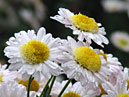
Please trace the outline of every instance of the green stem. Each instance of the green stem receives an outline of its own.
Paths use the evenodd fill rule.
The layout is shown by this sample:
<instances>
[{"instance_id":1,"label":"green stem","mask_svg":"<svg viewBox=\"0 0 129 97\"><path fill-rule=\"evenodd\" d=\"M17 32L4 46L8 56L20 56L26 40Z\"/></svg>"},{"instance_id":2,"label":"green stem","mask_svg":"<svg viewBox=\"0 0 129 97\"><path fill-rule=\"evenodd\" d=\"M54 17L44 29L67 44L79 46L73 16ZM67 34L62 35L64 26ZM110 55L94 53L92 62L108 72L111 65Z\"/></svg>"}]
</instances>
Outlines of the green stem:
<instances>
[{"instance_id":1,"label":"green stem","mask_svg":"<svg viewBox=\"0 0 129 97\"><path fill-rule=\"evenodd\" d=\"M46 97L49 97L51 90L55 81L56 77L57 76L54 76L51 84L49 89L48 89Z\"/></svg>"},{"instance_id":2,"label":"green stem","mask_svg":"<svg viewBox=\"0 0 129 97\"><path fill-rule=\"evenodd\" d=\"M72 80L73 79L69 79L62 90L61 91L59 95L58 96L58 97L62 97L61 96L69 84Z\"/></svg>"},{"instance_id":3,"label":"green stem","mask_svg":"<svg viewBox=\"0 0 129 97\"><path fill-rule=\"evenodd\" d=\"M32 78L32 74L29 79L28 87L27 92L27 97L29 97L31 84L34 78L33 76Z\"/></svg>"},{"instance_id":4,"label":"green stem","mask_svg":"<svg viewBox=\"0 0 129 97\"><path fill-rule=\"evenodd\" d=\"M75 40L78 40L78 38L76 34L74 37Z\"/></svg>"},{"instance_id":5,"label":"green stem","mask_svg":"<svg viewBox=\"0 0 129 97\"><path fill-rule=\"evenodd\" d=\"M40 96L41 97L43 96L44 92L48 86L53 77L52 75L51 77L48 81L43 90Z\"/></svg>"}]
</instances>

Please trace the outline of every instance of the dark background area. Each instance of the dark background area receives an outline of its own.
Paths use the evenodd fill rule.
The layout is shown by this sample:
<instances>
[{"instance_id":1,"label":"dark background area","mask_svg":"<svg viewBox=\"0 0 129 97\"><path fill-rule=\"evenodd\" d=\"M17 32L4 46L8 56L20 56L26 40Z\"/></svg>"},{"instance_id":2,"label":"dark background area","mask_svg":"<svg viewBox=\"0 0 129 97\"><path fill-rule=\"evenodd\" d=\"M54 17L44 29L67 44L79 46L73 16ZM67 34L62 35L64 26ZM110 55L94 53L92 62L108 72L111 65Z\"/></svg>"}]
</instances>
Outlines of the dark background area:
<instances>
[{"instance_id":1,"label":"dark background area","mask_svg":"<svg viewBox=\"0 0 129 97\"><path fill-rule=\"evenodd\" d=\"M109 13L104 10L101 3L102 0L38 0L44 6L45 10L46 11L42 11L44 14L43 20L41 20L39 21L40 27L45 27L47 31L48 32L52 33L54 37L66 38L68 35L72 36L72 30L69 29L64 27L64 25L59 23L59 22L52 20L48 17L56 15L60 7L69 9L71 11L75 13L79 13L79 12L90 17L94 18L98 23L102 23L102 26L106 28L105 29L107 33L106 37L110 38L111 33L115 31L124 31L129 32L129 18L126 12ZM30 29L34 29L36 31L39 29L37 28L33 28L30 23L27 22L20 16L19 11L24 8L25 9L30 10L34 13L32 14L37 14L39 13L35 11L35 6L33 5L35 4L28 2L32 0L3 0L4 3L5 1L7 5L7 6L5 6L0 4L0 44L1 42L0 49L0 61L3 65L3 63L7 63L7 59L4 55L3 50L6 46L6 43L5 43L10 37L14 36L14 33L24 30L26 31ZM93 47L102 49L107 53L111 53L116 57L118 57L120 62L125 66L129 67L129 53L119 50L119 49L112 45L111 41L109 44L110 45L105 45L104 49L97 45L93 44ZM7 14L7 11L11 8L7 8L8 5L9 6L10 6L16 16L14 19L17 23L18 20L18 23L14 25L12 21L11 24L9 19L9 14ZM1 3L2 0L0 2Z\"/></svg>"}]
</instances>

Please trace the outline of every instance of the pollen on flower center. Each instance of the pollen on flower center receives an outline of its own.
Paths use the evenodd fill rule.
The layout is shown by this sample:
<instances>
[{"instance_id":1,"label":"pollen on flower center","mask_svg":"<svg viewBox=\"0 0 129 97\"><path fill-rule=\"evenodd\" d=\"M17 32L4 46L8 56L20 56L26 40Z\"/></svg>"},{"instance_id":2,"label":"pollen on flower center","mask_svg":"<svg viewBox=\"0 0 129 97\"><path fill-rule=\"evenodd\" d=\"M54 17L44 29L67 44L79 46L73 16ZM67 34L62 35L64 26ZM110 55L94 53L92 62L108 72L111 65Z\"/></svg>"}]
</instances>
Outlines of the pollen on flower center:
<instances>
[{"instance_id":1,"label":"pollen on flower center","mask_svg":"<svg viewBox=\"0 0 129 97\"><path fill-rule=\"evenodd\" d=\"M68 91L70 92L64 93L62 97L81 97L79 93L75 92L74 92Z\"/></svg>"},{"instance_id":2,"label":"pollen on flower center","mask_svg":"<svg viewBox=\"0 0 129 97\"><path fill-rule=\"evenodd\" d=\"M75 59L82 67L94 72L99 71L101 67L101 60L99 56L95 51L88 47L77 47L75 50L74 54L75 58Z\"/></svg>"},{"instance_id":3,"label":"pollen on flower center","mask_svg":"<svg viewBox=\"0 0 129 97\"><path fill-rule=\"evenodd\" d=\"M39 89L39 83L34 79L31 84L30 90L32 91L36 91L36 93ZM24 80L19 80L18 83L24 85L28 90L28 84L29 80L23 81Z\"/></svg>"},{"instance_id":4,"label":"pollen on flower center","mask_svg":"<svg viewBox=\"0 0 129 97\"><path fill-rule=\"evenodd\" d=\"M116 97L129 97L129 94L120 94Z\"/></svg>"},{"instance_id":5,"label":"pollen on flower center","mask_svg":"<svg viewBox=\"0 0 129 97\"><path fill-rule=\"evenodd\" d=\"M73 24L74 25L79 29L87 32L96 33L98 32L98 26L94 19L90 18L87 16L80 14L76 14L78 15L71 16L70 19Z\"/></svg>"},{"instance_id":6,"label":"pollen on flower center","mask_svg":"<svg viewBox=\"0 0 129 97\"><path fill-rule=\"evenodd\" d=\"M46 44L36 40L32 40L30 41L26 44L22 45L20 49L21 53L22 56L25 61L29 63L34 64L42 63L46 60L48 59L49 55L49 49L47 45Z\"/></svg>"}]
</instances>

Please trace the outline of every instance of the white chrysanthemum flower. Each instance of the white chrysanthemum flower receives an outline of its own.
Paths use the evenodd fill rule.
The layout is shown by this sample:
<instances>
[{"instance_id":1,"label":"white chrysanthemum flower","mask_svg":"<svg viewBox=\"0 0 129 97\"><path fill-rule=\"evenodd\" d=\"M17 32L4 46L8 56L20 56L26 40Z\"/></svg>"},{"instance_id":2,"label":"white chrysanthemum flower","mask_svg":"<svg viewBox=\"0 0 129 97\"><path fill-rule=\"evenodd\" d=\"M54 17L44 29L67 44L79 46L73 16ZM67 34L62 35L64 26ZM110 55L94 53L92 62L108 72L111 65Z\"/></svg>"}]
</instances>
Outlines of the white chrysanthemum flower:
<instances>
[{"instance_id":1,"label":"white chrysanthemum flower","mask_svg":"<svg viewBox=\"0 0 129 97\"><path fill-rule=\"evenodd\" d=\"M20 33L15 33L15 37L11 37L7 43L8 46L6 47L4 51L6 56L9 58L10 58L8 62L12 64L9 67L10 70L17 70L21 73L23 74L23 78L24 80L28 79L29 76L32 75L34 76L36 80L40 80L40 76L42 73L45 77L49 78L51 74L56 76L56 75L60 74L61 69L59 65L55 62L56 60L56 56L60 54L60 50L59 52L58 47L60 44L60 39L58 38L54 39L50 33L48 34L46 34L46 32L44 28L40 28L37 34L37 37L34 30L28 30L28 32L22 31L18 32Z\"/></svg>"},{"instance_id":2,"label":"white chrysanthemum flower","mask_svg":"<svg viewBox=\"0 0 129 97\"><path fill-rule=\"evenodd\" d=\"M22 85L17 84L15 81L11 81L4 83L0 84L0 97L27 97L27 95L26 88ZM30 97L36 97L35 92L30 92Z\"/></svg>"},{"instance_id":3,"label":"white chrysanthemum flower","mask_svg":"<svg viewBox=\"0 0 129 97\"><path fill-rule=\"evenodd\" d=\"M111 12L117 12L126 11L126 6L127 8L126 4L127 5L125 1L119 0L103 0L102 3L103 6L106 11Z\"/></svg>"},{"instance_id":4,"label":"white chrysanthemum flower","mask_svg":"<svg viewBox=\"0 0 129 97\"><path fill-rule=\"evenodd\" d=\"M110 84L112 83L106 82L103 84L102 85L107 94L101 96L104 97L129 97L129 90L127 90L127 81L122 79L119 77L118 76L117 81L115 85Z\"/></svg>"},{"instance_id":5,"label":"white chrysanthemum flower","mask_svg":"<svg viewBox=\"0 0 129 97\"><path fill-rule=\"evenodd\" d=\"M77 80L77 81L81 81L82 84L86 84L88 82L86 81L97 82L103 82L105 80L109 80L109 76L113 71L114 70L110 69L112 64L107 64L107 62L103 55L102 56L100 50L95 50L90 47L88 47L86 43L78 41L77 43L73 38L69 37L68 36L68 41L65 41L63 46L60 47L60 48L62 51L62 55L58 56L58 59L62 65L61 64L63 71L64 69L64 73L66 73L68 78L73 78Z\"/></svg>"},{"instance_id":6,"label":"white chrysanthemum flower","mask_svg":"<svg viewBox=\"0 0 129 97\"><path fill-rule=\"evenodd\" d=\"M64 8L60 8L58 12L59 15L57 15L53 17L50 17L55 20L56 20L61 23L73 30L73 34L76 35L78 35L78 40L83 41L85 39L88 44L91 44L91 40L92 40L99 45L101 45L103 47L102 43L107 44L109 43L107 38L103 36L106 34L106 33L103 27L99 27L102 25L100 23L96 23L94 19L93 18L89 18L88 16L83 15L79 13L80 14L77 14L73 15L75 14L69 11L69 10Z\"/></svg>"},{"instance_id":7,"label":"white chrysanthemum flower","mask_svg":"<svg viewBox=\"0 0 129 97\"><path fill-rule=\"evenodd\" d=\"M13 81L11 80L16 80L18 76L18 72L16 71L8 71L10 70L6 69L7 65L1 65L0 63L0 84L4 82Z\"/></svg>"},{"instance_id":8,"label":"white chrysanthemum flower","mask_svg":"<svg viewBox=\"0 0 129 97\"><path fill-rule=\"evenodd\" d=\"M98 84L89 83L84 87L82 86L80 82L77 82L72 85L72 83L70 83L64 92L61 97L95 97L100 94L101 91L100 90L97 85ZM67 81L63 81L62 83L56 82L54 86L54 90L53 88L51 95L53 96L51 97L57 97L57 96L61 91L65 85Z\"/></svg>"},{"instance_id":9,"label":"white chrysanthemum flower","mask_svg":"<svg viewBox=\"0 0 129 97\"><path fill-rule=\"evenodd\" d=\"M114 32L111 36L111 42L118 48L126 52L129 52L129 34L128 34L125 32L115 31L117 32Z\"/></svg>"}]
</instances>

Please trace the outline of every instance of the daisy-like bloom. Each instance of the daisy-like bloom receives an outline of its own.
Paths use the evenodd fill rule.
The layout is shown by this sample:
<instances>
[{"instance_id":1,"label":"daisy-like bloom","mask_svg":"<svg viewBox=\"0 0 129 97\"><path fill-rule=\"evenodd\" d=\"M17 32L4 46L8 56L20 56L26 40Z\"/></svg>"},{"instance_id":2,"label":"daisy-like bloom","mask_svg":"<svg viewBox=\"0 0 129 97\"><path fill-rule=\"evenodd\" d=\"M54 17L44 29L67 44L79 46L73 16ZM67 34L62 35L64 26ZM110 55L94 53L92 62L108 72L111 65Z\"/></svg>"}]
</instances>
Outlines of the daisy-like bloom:
<instances>
[{"instance_id":1,"label":"daisy-like bloom","mask_svg":"<svg viewBox=\"0 0 129 97\"><path fill-rule=\"evenodd\" d=\"M40 76L42 73L45 77L49 78L52 75L56 76L56 75L60 74L61 69L59 65L55 62L56 60L56 56L60 54L60 50L59 52L58 47L60 44L60 39L58 38L53 38L51 34L46 34L46 32L44 28L42 28L44 27L40 28L37 34L38 35L36 35L34 30L28 30L28 32L22 31L18 32L20 33L15 33L15 37L11 37L7 43L8 46L6 47L4 51L6 56L9 58L10 58L8 62L12 64L9 67L10 70L18 70L22 75L23 73L23 79L26 80L31 75L33 75L38 82L40 80Z\"/></svg>"},{"instance_id":2,"label":"daisy-like bloom","mask_svg":"<svg viewBox=\"0 0 129 97\"><path fill-rule=\"evenodd\" d=\"M129 52L129 34L128 34L125 32L115 31L117 32L114 32L111 36L111 42L118 48L126 52Z\"/></svg>"},{"instance_id":3,"label":"daisy-like bloom","mask_svg":"<svg viewBox=\"0 0 129 97\"><path fill-rule=\"evenodd\" d=\"M15 81L11 81L4 83L0 84L0 97L27 97L27 95L26 88L22 85L17 84ZM36 97L35 92L30 92L30 97Z\"/></svg>"},{"instance_id":4,"label":"daisy-like bloom","mask_svg":"<svg viewBox=\"0 0 129 97\"><path fill-rule=\"evenodd\" d=\"M58 56L58 58L57 58L62 64L61 66L68 78L73 78L78 81L79 81L83 84L85 84L88 82L86 81L96 82L96 81L101 83L102 82L105 80L109 80L109 75L114 71L110 69L111 64L107 64L107 62L103 55L101 54L100 50L94 49L93 49L90 47L84 42L78 41L77 43L73 38L69 37L68 36L68 41L65 41L63 45L59 48L62 50L62 55Z\"/></svg>"},{"instance_id":5,"label":"daisy-like bloom","mask_svg":"<svg viewBox=\"0 0 129 97\"><path fill-rule=\"evenodd\" d=\"M99 45L103 47L102 43L107 44L109 43L107 38L103 36L106 34L106 33L103 27L99 27L102 25L100 23L96 23L96 22L93 18L89 18L89 17L82 14L81 13L73 15L75 14L69 11L69 10L64 8L60 8L58 12L59 15L57 15L53 17L50 17L55 20L56 20L61 23L73 30L73 34L76 35L78 35L78 40L83 41L85 39L88 44L91 44L91 40L92 40Z\"/></svg>"},{"instance_id":6,"label":"daisy-like bloom","mask_svg":"<svg viewBox=\"0 0 129 97\"><path fill-rule=\"evenodd\" d=\"M1 65L0 63L0 84L6 82L14 80L16 80L18 76L19 75L17 71L8 71L10 70L6 69L7 65Z\"/></svg>"},{"instance_id":7,"label":"daisy-like bloom","mask_svg":"<svg viewBox=\"0 0 129 97\"><path fill-rule=\"evenodd\" d=\"M112 83L106 82L103 84L102 85L107 94L106 95L102 95L102 97L129 97L129 90L127 89L127 85L128 85L126 80L121 79L118 75L117 81L115 85L110 84Z\"/></svg>"},{"instance_id":8,"label":"daisy-like bloom","mask_svg":"<svg viewBox=\"0 0 129 97\"><path fill-rule=\"evenodd\" d=\"M84 87L82 86L80 82L77 82L72 85L72 83L70 83L64 92L61 97L95 97L100 94L101 91L100 90L97 85L98 84L93 83L89 83ZM54 86L54 89L52 91L52 95L51 93L52 97L57 97L57 96L60 92L61 90L65 85L67 81L63 81L62 83L56 82Z\"/></svg>"},{"instance_id":9,"label":"daisy-like bloom","mask_svg":"<svg viewBox=\"0 0 129 97\"><path fill-rule=\"evenodd\" d=\"M126 9L127 5L125 1L119 0L103 0L102 3L103 6L106 11L111 12L117 12L126 11Z\"/></svg>"}]
</instances>

